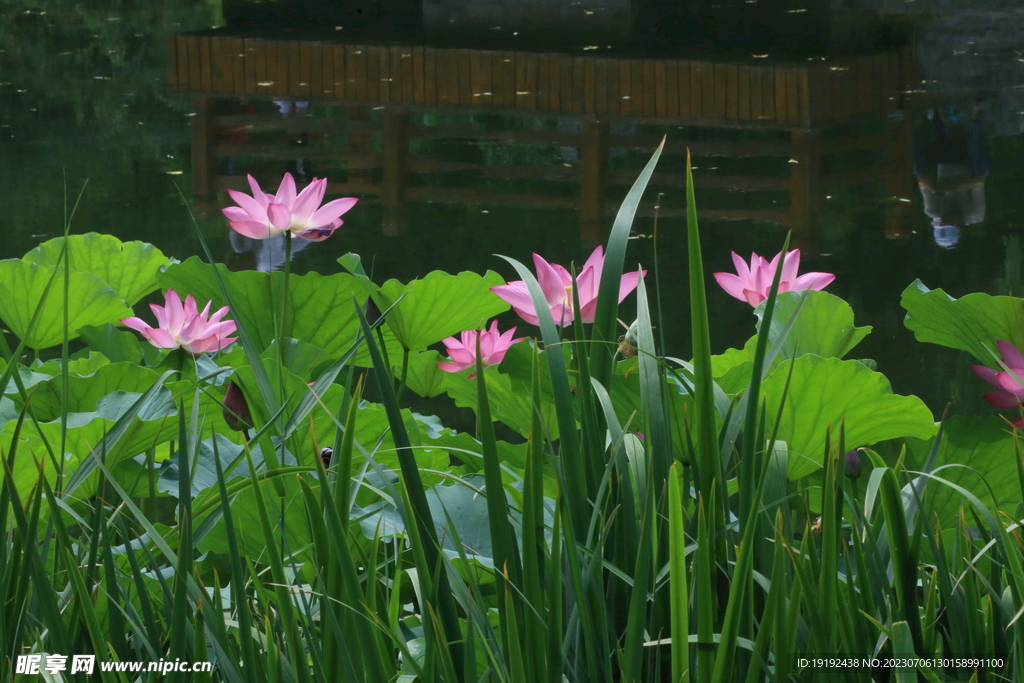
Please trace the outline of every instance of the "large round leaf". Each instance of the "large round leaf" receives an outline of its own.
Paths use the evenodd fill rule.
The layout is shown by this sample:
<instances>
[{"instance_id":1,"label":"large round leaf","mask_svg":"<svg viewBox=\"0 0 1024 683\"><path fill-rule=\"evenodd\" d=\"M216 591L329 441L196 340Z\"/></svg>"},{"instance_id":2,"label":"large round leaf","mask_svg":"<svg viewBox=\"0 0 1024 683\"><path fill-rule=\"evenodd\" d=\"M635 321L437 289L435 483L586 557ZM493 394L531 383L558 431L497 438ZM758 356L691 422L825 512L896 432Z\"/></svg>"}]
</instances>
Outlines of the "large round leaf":
<instances>
[{"instance_id":1,"label":"large round leaf","mask_svg":"<svg viewBox=\"0 0 1024 683\"><path fill-rule=\"evenodd\" d=\"M64 268L57 266L45 267L19 259L0 261L0 316L13 332L31 348L39 350L60 344L63 340L64 292ZM87 325L101 325L131 315L131 311L106 282L90 273L70 272L67 303L69 339L77 338L77 329ZM35 326L30 330L30 322L52 276L53 281Z\"/></svg>"},{"instance_id":2,"label":"large round leaf","mask_svg":"<svg viewBox=\"0 0 1024 683\"><path fill-rule=\"evenodd\" d=\"M946 421L941 442L932 469L935 476L959 486L971 492L992 509L998 509L1012 516L1020 500L1020 484L1017 470L1015 444L1011 429L1000 417L974 418L955 416ZM930 481L927 485L926 508L932 513L936 514L943 528L955 528L960 506L970 508L970 504L961 493L941 482ZM932 449L933 441L912 443L913 453L918 468L922 467Z\"/></svg>"},{"instance_id":3,"label":"large round leaf","mask_svg":"<svg viewBox=\"0 0 1024 683\"><path fill-rule=\"evenodd\" d=\"M445 338L466 330L482 329L489 318L507 310L510 306L488 289L493 286L504 284L504 280L496 273L489 271L483 276L470 272L452 275L439 271L433 271L423 278L406 284L393 279L380 286L380 293L385 299L384 303L388 306L397 301L388 316L388 323L402 345L409 350L421 350Z\"/></svg>"},{"instance_id":4,"label":"large round leaf","mask_svg":"<svg viewBox=\"0 0 1024 683\"><path fill-rule=\"evenodd\" d=\"M288 312L291 328L287 335L323 350L330 357L337 358L350 348L356 337L359 327L353 296L365 302L366 292L353 276L344 273L326 276L314 273L304 275L290 275ZM265 273L254 271L230 272L222 265L217 265L228 292L232 308L228 318L241 321L260 349L266 349L275 339L275 317L280 315L285 275L281 272ZM161 286L175 289L180 295L193 294L201 308L208 301L213 300L213 310L228 304L211 267L195 256L184 262L172 265L158 277ZM389 335L385 335L391 357L400 357L401 349ZM369 357L364 345L356 359L358 365L369 365Z\"/></svg>"},{"instance_id":5,"label":"large round leaf","mask_svg":"<svg viewBox=\"0 0 1024 683\"><path fill-rule=\"evenodd\" d=\"M120 330L112 324L108 323L100 326L84 326L78 330L82 341L86 343L91 350L101 354L112 362L125 361L137 363L143 358L144 352L138 335L133 332Z\"/></svg>"},{"instance_id":6,"label":"large round leaf","mask_svg":"<svg viewBox=\"0 0 1024 683\"><path fill-rule=\"evenodd\" d=\"M803 305L779 352L777 362L807 354L813 354L824 357L842 358L872 330L871 326L857 327L854 323L853 310L846 301L828 292L811 290L782 293L778 296L769 334L769 349L773 347L803 299ZM757 341L756 334L744 345L752 360ZM766 303L762 302L755 311L758 319L757 327L760 331Z\"/></svg>"},{"instance_id":7,"label":"large round leaf","mask_svg":"<svg viewBox=\"0 0 1024 683\"><path fill-rule=\"evenodd\" d=\"M170 390L162 389L146 402L117 439L110 436L115 423L139 400L141 393L117 391L98 400L94 411L69 413L65 435L65 451L62 466L66 476L70 476L94 452L102 455L105 463L111 467L122 461L176 438L179 432L176 410ZM15 483L23 494L36 485L40 472L39 463L47 463L43 470L49 478L55 469L49 453L60 448L63 426L58 419L53 421L33 423L30 429L21 428L17 444L18 454L13 471ZM7 453L15 446L13 440L17 427L17 422L8 422L0 432L0 448ZM98 472L93 472L75 491L75 495L84 498L95 493L99 477Z\"/></svg>"},{"instance_id":8,"label":"large round leaf","mask_svg":"<svg viewBox=\"0 0 1024 683\"><path fill-rule=\"evenodd\" d=\"M68 253L71 271L91 273L110 285L120 297L132 305L159 287L155 277L161 269L169 264L168 258L158 249L152 245L141 241L122 242L114 236L94 233L68 237ZM58 265L65 238L61 237L44 242L24 256L24 260L44 266Z\"/></svg>"},{"instance_id":9,"label":"large round leaf","mask_svg":"<svg viewBox=\"0 0 1024 683\"><path fill-rule=\"evenodd\" d=\"M131 362L117 362L103 365L94 372L86 376L71 375L68 379L68 391L66 409L68 413L88 413L97 410L97 404L103 398L117 391L142 393L149 389L159 378L159 372ZM60 419L61 406L61 378L57 376L50 380L39 383L31 392L31 402L34 418L46 422ZM14 402L20 407L23 403L20 396L14 396Z\"/></svg>"},{"instance_id":10,"label":"large round leaf","mask_svg":"<svg viewBox=\"0 0 1024 683\"><path fill-rule=\"evenodd\" d=\"M902 293L901 304L907 311L905 325L913 331L917 340L966 351L983 363L992 367L998 366L992 352L998 353L995 342L999 340L1008 340L1020 348L1024 348L1024 299L976 293L969 294L959 299L952 298L941 289L930 290L917 280Z\"/></svg>"},{"instance_id":11,"label":"large round leaf","mask_svg":"<svg viewBox=\"0 0 1024 683\"><path fill-rule=\"evenodd\" d=\"M901 437L929 438L935 434L936 426L931 412L919 397L894 395L888 379L857 361L805 355L780 364L766 379L762 386L769 410L767 424L773 425L780 412L779 407L792 365L792 380L781 411L778 439L787 442L789 453L789 478L796 479L812 472L822 464L828 427L831 423L833 439L837 439L841 422L845 419L845 445L849 448L871 445L881 441Z\"/></svg>"},{"instance_id":12,"label":"large round leaf","mask_svg":"<svg viewBox=\"0 0 1024 683\"><path fill-rule=\"evenodd\" d=\"M524 437L529 437L531 429L533 410L531 394L514 389L512 379L509 375L499 372L497 367L492 366L484 370L487 383L487 389L492 419L501 422ZM467 370L459 373L447 373L443 380L446 392L454 401L457 406L476 409L478 398L477 379L468 379L470 372ZM553 404L543 403L541 407L542 420L552 439L558 438L558 425Z\"/></svg>"},{"instance_id":13,"label":"large round leaf","mask_svg":"<svg viewBox=\"0 0 1024 683\"><path fill-rule=\"evenodd\" d=\"M411 353L407 370L406 385L409 390L424 398L428 399L444 392L444 378L445 372L438 367L437 363L445 359L438 351L429 350L417 353ZM401 367L398 359L391 359L396 364L393 371L397 378L401 375Z\"/></svg>"},{"instance_id":14,"label":"large round leaf","mask_svg":"<svg viewBox=\"0 0 1024 683\"><path fill-rule=\"evenodd\" d=\"M265 558L268 552L282 552L277 545L283 537L287 539L286 553L296 553L290 558L299 564L311 560L312 541L305 502L297 475L277 478L284 492L283 496L274 495L275 486L265 481L260 482L263 496L273 496L274 512L271 516L272 537L268 540L264 535L261 519L252 486L243 487L232 500L230 509L235 529L235 540L241 553L250 558ZM199 552L213 552L227 554L231 549L222 515L197 546ZM192 505L198 510L220 510L218 487L210 487L199 493ZM197 528L205 523L209 514L198 514L196 521ZM307 479L315 491L317 487L316 479ZM222 466L226 463L227 455L221 454Z\"/></svg>"},{"instance_id":15,"label":"large round leaf","mask_svg":"<svg viewBox=\"0 0 1024 683\"><path fill-rule=\"evenodd\" d=\"M768 350L773 348L799 306L799 312L775 359L776 365L786 360L807 354L829 357L842 358L872 330L871 326L857 327L854 323L854 315L851 307L842 299L827 292L810 290L781 293L778 297L769 333ZM712 357L712 369L716 380L726 393L737 393L748 385L758 338L756 333L747 341L742 350L728 349L725 353ZM756 330L760 331L765 309L765 301L754 310L757 317Z\"/></svg>"}]
</instances>

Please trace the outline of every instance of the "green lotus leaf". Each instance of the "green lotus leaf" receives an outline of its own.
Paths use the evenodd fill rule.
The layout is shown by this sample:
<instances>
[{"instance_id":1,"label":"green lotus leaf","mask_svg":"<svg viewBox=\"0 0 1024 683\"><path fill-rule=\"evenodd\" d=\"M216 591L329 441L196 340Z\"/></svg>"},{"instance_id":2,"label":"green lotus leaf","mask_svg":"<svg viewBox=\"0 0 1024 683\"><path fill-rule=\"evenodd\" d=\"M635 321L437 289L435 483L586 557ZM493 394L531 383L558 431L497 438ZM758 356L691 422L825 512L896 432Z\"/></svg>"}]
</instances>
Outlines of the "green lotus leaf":
<instances>
[{"instance_id":1,"label":"green lotus leaf","mask_svg":"<svg viewBox=\"0 0 1024 683\"><path fill-rule=\"evenodd\" d=\"M804 297L804 303L775 360L775 366L786 360L808 354L826 357L844 358L871 330L871 326L857 327L854 323L853 311L847 302L827 292L811 290L781 293L778 297L769 335L769 350L773 347ZM717 383L728 394L738 393L749 385L757 342L757 333L746 342L743 349L728 349L725 353L712 357L712 370ZM755 329L760 330L765 308L763 301L755 310L758 321Z\"/></svg>"},{"instance_id":2,"label":"green lotus leaf","mask_svg":"<svg viewBox=\"0 0 1024 683\"><path fill-rule=\"evenodd\" d=\"M123 242L109 234L89 233L82 235L73 235L68 238L68 253L71 271L91 273L111 286L120 298L133 305L158 287L157 274L169 264L169 259L158 249L152 245L141 241ZM58 265L65 238L60 237L44 242L24 256L23 260L43 266Z\"/></svg>"},{"instance_id":3,"label":"green lotus leaf","mask_svg":"<svg viewBox=\"0 0 1024 683\"><path fill-rule=\"evenodd\" d=\"M550 369L546 355L547 351L538 348L535 341L527 339L510 347L499 367L501 372L511 377L513 388L526 395L532 395L533 356L538 356L537 361L539 367L541 390L541 403L553 405L554 401L550 377ZM566 344L559 347L562 353L565 364L569 368L571 359L571 347Z\"/></svg>"},{"instance_id":4,"label":"green lotus leaf","mask_svg":"<svg viewBox=\"0 0 1024 683\"><path fill-rule=\"evenodd\" d=\"M217 475L216 460L219 456L221 470L227 480L236 477L249 477L249 470L247 462L243 455L245 449L244 445L234 443L222 434L216 434L199 444L198 453L192 463L191 482L191 493L193 498L198 495L205 489L217 486ZM162 462L157 490L177 498L180 491L179 471L177 458L168 458ZM258 469L263 460L259 458L259 462L254 462Z\"/></svg>"},{"instance_id":5,"label":"green lotus leaf","mask_svg":"<svg viewBox=\"0 0 1024 683\"><path fill-rule=\"evenodd\" d=\"M18 372L24 387L27 391L39 383L46 382L59 375L61 371L60 363L56 361L50 361L30 367L19 367ZM87 356L70 360L68 364L68 372L70 377L87 376L92 374L105 365L109 364L109 360L100 353L89 353ZM13 378L2 392L6 394L18 394L18 389ZM6 370L7 364L4 360L0 358L0 373Z\"/></svg>"},{"instance_id":6,"label":"green lotus leaf","mask_svg":"<svg viewBox=\"0 0 1024 683\"><path fill-rule=\"evenodd\" d=\"M104 439L121 416L138 400L140 393L119 391L97 400L96 411L68 413L64 458L61 464L66 477L80 466L94 450L101 451L105 462L109 467L159 445L175 439L179 434L175 408L170 390L164 389L156 394L143 408L139 417L134 418L116 443L103 445ZM58 419L53 421L33 423L30 429L23 428L17 443L18 454L13 471L14 479L20 493L25 494L36 484L40 472L39 465L45 463L43 470L52 484L56 465L49 454L60 450L62 426ZM0 432L0 447L5 453L10 451L17 422L8 422ZM99 475L94 473L74 491L77 497L87 497L95 493Z\"/></svg>"},{"instance_id":7,"label":"green lotus leaf","mask_svg":"<svg viewBox=\"0 0 1024 683\"><path fill-rule=\"evenodd\" d=\"M404 284L396 280L385 282L380 288L380 294L384 299L383 304L388 307L397 302L388 315L388 323L403 347L412 350L422 350L430 345L462 331L482 329L490 318L509 309L509 305L491 292L489 287L504 284L504 280L496 272L488 271L483 277L470 271L452 275L434 270L423 278Z\"/></svg>"},{"instance_id":8,"label":"green lotus leaf","mask_svg":"<svg viewBox=\"0 0 1024 683\"><path fill-rule=\"evenodd\" d=\"M987 366L997 367L993 352L998 358L997 340L1011 341L1019 348L1024 348L1024 299L1005 296L993 296L983 293L972 293L955 300L941 289L930 290L917 280L902 293L901 303L907 314L904 325L914 332L916 340L966 351Z\"/></svg>"},{"instance_id":9,"label":"green lotus leaf","mask_svg":"<svg viewBox=\"0 0 1024 683\"><path fill-rule=\"evenodd\" d=\"M492 419L501 422L524 437L529 437L532 418L532 402L531 395L514 389L511 377L498 371L497 367L492 366L484 369ZM467 379L471 371L467 370L460 373L445 373L443 380L446 392L455 402L457 406L476 409L477 403L477 379ZM554 405L542 402L541 413L545 428L549 430L551 439L558 439L558 428Z\"/></svg>"},{"instance_id":10,"label":"green lotus leaf","mask_svg":"<svg viewBox=\"0 0 1024 683\"><path fill-rule=\"evenodd\" d=\"M728 348L724 353L710 357L713 376L717 378L723 376L733 368L745 363L752 363L752 354L745 349Z\"/></svg>"},{"instance_id":11,"label":"green lotus leaf","mask_svg":"<svg viewBox=\"0 0 1024 683\"><path fill-rule=\"evenodd\" d=\"M730 368L720 376L715 376L715 381L718 385L725 393L730 395L739 393L745 390L749 385L753 370L753 360L747 360Z\"/></svg>"},{"instance_id":12,"label":"green lotus leaf","mask_svg":"<svg viewBox=\"0 0 1024 683\"><path fill-rule=\"evenodd\" d=\"M442 542L443 548L456 558L458 550L454 539L457 535L463 553L469 558L478 560L486 567L493 567L493 556L486 497L477 493L477 489L486 490L484 476L477 474L469 474L462 478L468 484L438 485L427 490L426 494L437 536ZM518 520L513 517L513 531L519 536Z\"/></svg>"},{"instance_id":13,"label":"green lotus leaf","mask_svg":"<svg viewBox=\"0 0 1024 683\"><path fill-rule=\"evenodd\" d=\"M321 275L317 273L289 276L288 337L298 339L322 350L331 358L337 358L349 349L356 338L359 327L353 296L361 302L366 300L366 292L351 274ZM230 297L232 308L227 318L242 322L260 350L268 348L275 338L275 317L279 315L284 289L284 272L265 273L253 271L230 272L222 265L217 265ZM213 300L212 311L227 304L212 268L195 256L181 263L174 264L158 276L161 287L174 288L180 295L192 294L200 307ZM385 329L385 339L390 357L400 357L401 348ZM354 361L359 366L370 366L369 354L363 346Z\"/></svg>"},{"instance_id":14,"label":"green lotus leaf","mask_svg":"<svg viewBox=\"0 0 1024 683\"><path fill-rule=\"evenodd\" d=\"M137 363L143 358L143 349L139 340L139 336L132 332L120 330L110 323L98 326L88 325L79 329L80 338L91 348L113 362L126 361Z\"/></svg>"},{"instance_id":15,"label":"green lotus leaf","mask_svg":"<svg viewBox=\"0 0 1024 683\"><path fill-rule=\"evenodd\" d=\"M0 261L0 317L15 335L24 340L27 346L36 350L48 348L61 343L63 339L64 299L64 270L57 266L42 266L19 259ZM130 316L131 311L106 282L92 274L83 272L71 272L68 284L68 340L77 338L79 328L88 325L99 325ZM53 282L34 327L29 329L32 317L40 303L52 276Z\"/></svg>"},{"instance_id":16,"label":"green lotus leaf","mask_svg":"<svg viewBox=\"0 0 1024 683\"><path fill-rule=\"evenodd\" d=\"M776 363L805 354L812 354L824 357L843 358L873 329L869 326L857 327L854 323L853 310L846 301L830 293L823 291L808 290L782 293L778 296L769 334L769 349L771 349L805 296L804 303L776 358ZM756 334L745 344L745 350L753 360L757 340ZM761 328L765 306L762 302L755 311L758 320L757 329Z\"/></svg>"},{"instance_id":17,"label":"green lotus leaf","mask_svg":"<svg viewBox=\"0 0 1024 683\"><path fill-rule=\"evenodd\" d=\"M302 400L312 389L304 379L281 367L276 358L264 358L263 363L275 394L283 407L283 412L271 434L277 436ZM242 391L248 405L255 429L260 429L269 422L272 416L260 395L257 383L251 366L245 365L237 369L230 378ZM309 427L301 427L288 439L287 448L297 459L298 464L306 466L312 465L318 443L314 443ZM340 399L337 395L338 386L332 384L321 398L324 405L328 405L331 415L325 415L329 420L332 415L336 416ZM311 414L315 420L318 415L325 412L322 405L313 405ZM324 441L322 445L333 443L333 434L328 441Z\"/></svg>"},{"instance_id":18,"label":"green lotus leaf","mask_svg":"<svg viewBox=\"0 0 1024 683\"><path fill-rule=\"evenodd\" d=\"M444 357L437 351L430 350L417 353L413 352L410 356L406 379L406 385L409 390L424 398L431 398L444 392L443 376L445 372L438 367L437 363L443 361ZM401 369L400 365L395 365L393 371L396 377L400 377Z\"/></svg>"},{"instance_id":19,"label":"green lotus leaf","mask_svg":"<svg viewBox=\"0 0 1024 683\"><path fill-rule=\"evenodd\" d=\"M357 413L355 439L357 443L371 453L376 462L397 472L398 462L385 408L369 402L364 402ZM290 548L303 554L297 560L307 559L310 545L308 519L296 477L283 477L285 492L280 513L274 515L274 525L279 525L282 515ZM252 557L262 556L267 550L251 488L246 486L234 499L231 508L238 540L243 552ZM442 448L424 449L415 447L414 452L422 470L442 470L448 468L448 455ZM320 447L333 444L336 423L322 410L314 415L313 426ZM229 552L222 518L207 535L199 546L201 552ZM417 446L424 440L416 420L409 411L401 411L413 445ZM197 465L198 472L213 472L213 448L201 448ZM194 509L201 509L208 503L218 499L219 493L214 485L199 493L193 504ZM325 404L336 412L344 389L333 384L323 398ZM366 461L360 448L355 448L353 460L353 470L360 470ZM424 481L432 484L442 480L439 475L424 476ZM298 457L299 465L313 465L304 454ZM314 479L307 479L315 492L318 488ZM222 463L226 463L228 458L222 450Z\"/></svg>"},{"instance_id":20,"label":"green lotus leaf","mask_svg":"<svg viewBox=\"0 0 1024 683\"><path fill-rule=\"evenodd\" d=\"M941 441L932 470L936 476L970 491L992 510L999 510L1013 517L1020 502L1020 483L1018 477L1014 439L1011 428L999 417L977 418L954 416L946 421ZM970 509L971 505L960 492L940 482L932 480L927 483L926 506L930 513L936 514L943 529L956 527L960 506ZM917 469L921 468L926 461L934 440L926 442L910 441Z\"/></svg>"},{"instance_id":21,"label":"green lotus leaf","mask_svg":"<svg viewBox=\"0 0 1024 683\"><path fill-rule=\"evenodd\" d=\"M305 503L298 477L288 476L277 479L285 494L280 497L274 494L275 487L265 481L261 482L261 489L264 496L273 495L274 511L271 517L272 538L287 538L288 552L297 554L291 559L300 564L312 559L312 541ZM251 558L264 558L268 552L282 552L279 547L268 548L252 487L247 485L231 501L231 513L234 526L235 541L241 554ZM199 552L230 553L230 548L222 515L198 545ZM204 490L194 500L193 509L220 508L219 489L215 486ZM203 514L196 518L196 526L204 524L209 514ZM307 482L315 491L318 486L315 479L307 476Z\"/></svg>"},{"instance_id":22,"label":"green lotus leaf","mask_svg":"<svg viewBox=\"0 0 1024 683\"><path fill-rule=\"evenodd\" d=\"M285 368L306 382L315 381L323 369L332 363L333 359L320 348L297 339L285 339L282 357ZM276 359L280 356L275 339L268 348L262 352L261 356L265 359ZM244 350L239 349L242 353L244 359Z\"/></svg>"},{"instance_id":23,"label":"green lotus leaf","mask_svg":"<svg viewBox=\"0 0 1024 683\"><path fill-rule=\"evenodd\" d=\"M635 371L626 375L616 374L612 376L609 394L621 427L630 432L643 432L644 428L642 417L639 371ZM677 391L675 382L668 382L664 396L670 424L674 458L681 461L685 460L690 449L687 440L686 416L693 413L693 398Z\"/></svg>"},{"instance_id":24,"label":"green lotus leaf","mask_svg":"<svg viewBox=\"0 0 1024 683\"><path fill-rule=\"evenodd\" d=\"M296 458L298 465L313 466L313 458L318 456L320 449L334 444L338 428L337 421L344 390L340 385L332 383L322 395L296 431L288 439L287 448ZM378 463L398 470L399 464L385 409L375 404L363 401L357 414L355 438L362 448L373 454ZM286 369L281 370L275 359L264 359L275 394L285 398L283 416L286 422L300 402L312 389L304 380ZM424 469L442 469L448 466L448 455L439 449L419 449L424 442L423 431L426 427L417 421L409 410L402 410L402 416L418 461ZM231 378L241 388L249 406L256 429L265 424L271 417L259 396L251 366L242 366ZM360 466L365 460L361 448L356 448L353 459L354 468Z\"/></svg>"},{"instance_id":25,"label":"green lotus leaf","mask_svg":"<svg viewBox=\"0 0 1024 683\"><path fill-rule=\"evenodd\" d=\"M868 446L885 440L902 437L929 438L935 434L936 426L931 412L920 398L893 394L889 382L884 375L873 371L858 361L806 355L781 363L766 379L762 386L768 408L767 425L780 418L778 439L787 442L789 455L789 479L796 479L812 472L821 466L825 448L827 430L831 424L833 437L837 439L840 422L845 420L845 443L848 448ZM792 364L792 381L780 414L779 406Z\"/></svg>"},{"instance_id":26,"label":"green lotus leaf","mask_svg":"<svg viewBox=\"0 0 1024 683\"><path fill-rule=\"evenodd\" d=\"M97 410L98 401L115 392L135 392L140 394L148 390L159 378L159 372L130 362L107 363L86 376L70 376L68 380L68 389L67 412L72 413L90 413ZM61 408L61 383L59 375L38 384L31 395L31 405L36 420L47 422L59 419ZM23 404L20 396L15 396L14 401L19 407Z\"/></svg>"}]
</instances>

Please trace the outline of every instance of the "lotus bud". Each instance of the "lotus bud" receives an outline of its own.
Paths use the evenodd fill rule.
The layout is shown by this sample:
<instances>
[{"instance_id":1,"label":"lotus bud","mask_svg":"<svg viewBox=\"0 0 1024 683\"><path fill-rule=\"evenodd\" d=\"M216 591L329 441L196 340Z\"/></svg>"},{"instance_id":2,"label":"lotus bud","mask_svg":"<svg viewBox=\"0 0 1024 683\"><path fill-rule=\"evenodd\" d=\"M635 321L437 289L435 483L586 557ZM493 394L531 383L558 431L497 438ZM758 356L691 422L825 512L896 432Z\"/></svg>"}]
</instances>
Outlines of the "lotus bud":
<instances>
[{"instance_id":1,"label":"lotus bud","mask_svg":"<svg viewBox=\"0 0 1024 683\"><path fill-rule=\"evenodd\" d=\"M848 478L855 480L860 477L862 466L859 450L856 449L848 451L845 455L845 473Z\"/></svg>"},{"instance_id":2,"label":"lotus bud","mask_svg":"<svg viewBox=\"0 0 1024 683\"><path fill-rule=\"evenodd\" d=\"M243 393L239 387L232 381L229 381L227 387L224 403L223 418L231 429L239 431L245 430L251 428L252 424L251 413Z\"/></svg>"}]
</instances>

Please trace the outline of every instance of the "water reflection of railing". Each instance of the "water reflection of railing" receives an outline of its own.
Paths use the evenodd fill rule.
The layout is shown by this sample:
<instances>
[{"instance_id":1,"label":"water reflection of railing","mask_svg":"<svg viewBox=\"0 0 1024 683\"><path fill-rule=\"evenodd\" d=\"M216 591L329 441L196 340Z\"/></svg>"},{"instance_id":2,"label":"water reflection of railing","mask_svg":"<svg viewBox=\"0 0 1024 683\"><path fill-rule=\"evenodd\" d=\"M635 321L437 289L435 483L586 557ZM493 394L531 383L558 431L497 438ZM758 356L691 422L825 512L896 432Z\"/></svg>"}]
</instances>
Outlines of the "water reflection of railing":
<instances>
[{"instance_id":1,"label":"water reflection of railing","mask_svg":"<svg viewBox=\"0 0 1024 683\"><path fill-rule=\"evenodd\" d=\"M349 44L181 34L169 40L168 84L171 92L252 95L371 103L525 110L563 114L587 114L646 119L684 120L699 124L761 124L804 128L898 109L900 92L908 80L909 68L905 50L895 50L836 59L788 63L747 63L693 59L638 59L500 50L450 49L419 46Z\"/></svg>"},{"instance_id":2,"label":"water reflection of railing","mask_svg":"<svg viewBox=\"0 0 1024 683\"><path fill-rule=\"evenodd\" d=\"M769 139L669 141L665 153L755 160L775 159L788 166L788 173L696 173L697 188L774 192L787 197L766 207L701 209L703 219L762 221L792 226L796 242L812 252L821 202L830 190L866 182L884 182L886 195L906 198L912 191L909 126L898 114L907 65L903 52L894 51L821 62L755 65L678 59L622 59L572 55L400 46L354 45L205 36L177 36L171 39L170 89L194 96L193 193L211 196L226 188L245 189L244 171L234 160L244 160L252 169L301 160L314 166L318 175L345 179L329 183L328 194L380 196L385 231L396 234L404 228L408 202L446 202L579 209L582 238L598 240L614 207L609 195L621 195L637 175L634 169L609 170L609 160L625 150L652 150L661 138L636 132L644 123L773 131ZM464 161L416 151L443 139L519 148L579 150L559 163ZM519 122L503 130L474 130L466 126L424 125L423 117L409 113L448 107L513 114ZM211 104L226 98L338 105L337 118L285 117L268 105L265 113L227 113L241 108ZM681 195L686 180L680 169L657 171L651 186ZM574 184L579 190L570 193L518 191L510 187L519 180ZM871 160L851 170L828 171L830 157L860 153ZM906 207L896 202L886 213L888 236L902 236ZM836 123L873 118L882 123L871 131L834 134ZM497 191L456 177L513 181ZM686 208L678 202L660 206L660 216L681 215ZM529 129L539 117L562 122L555 130ZM424 177L457 178L440 186L422 184ZM343 144L309 144L336 136ZM640 215L653 213L652 201L641 207Z\"/></svg>"}]
</instances>

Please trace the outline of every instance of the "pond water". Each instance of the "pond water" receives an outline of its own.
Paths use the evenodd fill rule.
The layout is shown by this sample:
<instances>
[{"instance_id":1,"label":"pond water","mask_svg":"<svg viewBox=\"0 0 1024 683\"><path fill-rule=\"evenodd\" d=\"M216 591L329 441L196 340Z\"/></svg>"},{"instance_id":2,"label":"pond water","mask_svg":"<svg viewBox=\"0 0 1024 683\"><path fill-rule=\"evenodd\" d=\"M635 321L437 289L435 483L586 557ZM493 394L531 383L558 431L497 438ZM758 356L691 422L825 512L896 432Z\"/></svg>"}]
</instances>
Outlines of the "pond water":
<instances>
[{"instance_id":1,"label":"pond water","mask_svg":"<svg viewBox=\"0 0 1024 683\"><path fill-rule=\"evenodd\" d=\"M247 172L270 184L288 169L300 179L328 176L332 193L362 198L336 235L295 255L296 271L338 272L338 256L359 252L378 280L414 278L434 269L512 272L494 253L528 261L534 251L557 263L581 262L609 227L619 201L664 134L669 144L634 226L629 260L659 270L666 353L689 354L683 180L686 147L692 148L707 273L731 269L729 252L775 254L791 229L806 269L836 273L831 291L852 303L859 324L875 328L852 356L874 358L899 393L917 393L939 414L948 402L960 414L985 414L984 385L969 372L964 354L916 343L904 326L899 294L917 278L956 297L973 291L1020 295L1024 168L1024 9L1000 0L851 0L844 2L756 0L680 3L663 1L447 0L314 3L103 0L71 6L59 0L7 0L0 11L0 152L1 258L16 257L60 232L69 216L73 232L98 231L151 242L179 260L200 252L197 225L219 259L236 268L268 267L271 260L231 237L220 213L226 187L242 187ZM714 351L741 345L754 328L750 308L717 288L708 275ZM918 181L950 191L943 209Z\"/></svg>"}]
</instances>

